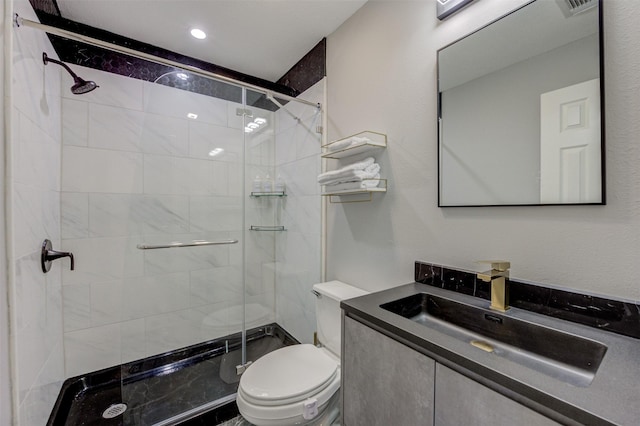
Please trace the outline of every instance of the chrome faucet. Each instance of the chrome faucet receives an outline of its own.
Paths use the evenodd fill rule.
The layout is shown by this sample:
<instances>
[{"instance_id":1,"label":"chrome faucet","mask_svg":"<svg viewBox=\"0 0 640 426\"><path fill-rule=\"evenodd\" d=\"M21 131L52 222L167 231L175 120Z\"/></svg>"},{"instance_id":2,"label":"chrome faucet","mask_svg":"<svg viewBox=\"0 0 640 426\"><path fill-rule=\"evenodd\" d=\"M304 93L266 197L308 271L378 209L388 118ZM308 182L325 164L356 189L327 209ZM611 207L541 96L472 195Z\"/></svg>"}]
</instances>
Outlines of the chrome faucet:
<instances>
[{"instance_id":1,"label":"chrome faucet","mask_svg":"<svg viewBox=\"0 0 640 426\"><path fill-rule=\"evenodd\" d=\"M491 264L491 270L481 273L477 273L477 277L483 281L491 283L491 301L490 308L499 311L504 312L509 309L509 289L507 279L509 275L510 262L506 261L480 261L476 263Z\"/></svg>"}]
</instances>

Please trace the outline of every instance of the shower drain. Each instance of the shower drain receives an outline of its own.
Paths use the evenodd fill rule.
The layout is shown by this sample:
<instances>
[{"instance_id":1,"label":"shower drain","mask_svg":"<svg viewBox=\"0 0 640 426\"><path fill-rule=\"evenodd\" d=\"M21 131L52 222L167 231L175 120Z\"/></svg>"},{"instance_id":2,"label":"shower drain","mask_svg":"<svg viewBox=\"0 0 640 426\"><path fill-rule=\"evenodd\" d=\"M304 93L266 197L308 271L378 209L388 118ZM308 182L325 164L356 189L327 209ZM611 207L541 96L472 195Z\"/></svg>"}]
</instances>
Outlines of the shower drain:
<instances>
[{"instance_id":1,"label":"shower drain","mask_svg":"<svg viewBox=\"0 0 640 426\"><path fill-rule=\"evenodd\" d=\"M127 405L123 403L119 403L117 404L113 404L110 406L103 412L102 417L108 419L114 418L120 415L126 411L127 407Z\"/></svg>"}]
</instances>

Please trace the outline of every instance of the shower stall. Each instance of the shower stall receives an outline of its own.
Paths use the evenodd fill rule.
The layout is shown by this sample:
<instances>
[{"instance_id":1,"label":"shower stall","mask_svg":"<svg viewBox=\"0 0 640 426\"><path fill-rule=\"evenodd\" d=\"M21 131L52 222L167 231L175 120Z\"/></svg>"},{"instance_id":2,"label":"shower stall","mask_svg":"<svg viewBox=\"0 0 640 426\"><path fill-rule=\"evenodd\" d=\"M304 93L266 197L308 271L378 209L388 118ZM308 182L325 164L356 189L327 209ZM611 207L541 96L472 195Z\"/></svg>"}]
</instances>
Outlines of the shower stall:
<instances>
[{"instance_id":1,"label":"shower stall","mask_svg":"<svg viewBox=\"0 0 640 426\"><path fill-rule=\"evenodd\" d=\"M45 361L19 360L14 365L17 388L14 404L23 424L41 424L64 379L81 376L86 392L92 380L120 381L118 392L74 408L122 419L120 424L169 424L232 400L240 373L258 356L280 344L312 341L315 322L311 285L321 280L321 199L316 179L321 167L323 79L297 99L152 58L142 57L164 63L171 70L151 82L88 68L70 66L84 78L100 87L80 96L68 90L70 75L42 64L42 51L53 57L53 51L47 40L33 28L19 28L14 36L14 96L27 90L33 102L16 105L13 112L11 217L12 241L12 317L18 321L12 341L16 358L32 347L32 339L46 334ZM54 248L74 254L75 268L71 270L67 259L56 260L49 274L35 275L33 263L39 260L26 243L49 238ZM29 174L30 156L44 162L60 179L35 190L20 178ZM40 141L26 138L35 131L54 134L45 156L37 153ZM45 305L46 319L30 311L31 297L21 289L36 291L38 302ZM188 391L199 383L219 383L225 394L207 389L193 397ZM42 93L20 80L30 76L41 82ZM29 219L45 223L23 232L22 222ZM205 93L211 85L227 95L222 99ZM38 395L39 419L32 411L31 395ZM183 374L182 383L163 382L159 379ZM32 378L25 371L35 368L44 373ZM27 210L41 208L41 212L24 214ZM47 113L45 126L39 114Z\"/></svg>"}]
</instances>

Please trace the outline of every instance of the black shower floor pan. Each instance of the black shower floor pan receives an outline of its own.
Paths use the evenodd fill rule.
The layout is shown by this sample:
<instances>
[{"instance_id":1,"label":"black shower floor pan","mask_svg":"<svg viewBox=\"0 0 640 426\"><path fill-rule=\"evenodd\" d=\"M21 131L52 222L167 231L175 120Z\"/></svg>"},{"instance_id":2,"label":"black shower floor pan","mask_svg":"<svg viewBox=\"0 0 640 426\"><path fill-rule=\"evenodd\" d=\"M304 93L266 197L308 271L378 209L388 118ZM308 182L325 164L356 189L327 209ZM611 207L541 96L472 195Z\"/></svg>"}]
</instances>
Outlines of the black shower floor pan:
<instances>
[{"instance_id":1,"label":"black shower floor pan","mask_svg":"<svg viewBox=\"0 0 640 426\"><path fill-rule=\"evenodd\" d=\"M241 363L241 333L236 333L228 336L163 354L67 379L62 387L47 424L51 426L103 426L166 426L178 424L188 425L201 423L211 425L221 423L234 417L238 414L234 399L239 380L235 367ZM299 343L278 324L273 323L247 331L247 360L254 361L265 354L282 347ZM102 416L107 411L116 416L111 418Z\"/></svg>"}]
</instances>

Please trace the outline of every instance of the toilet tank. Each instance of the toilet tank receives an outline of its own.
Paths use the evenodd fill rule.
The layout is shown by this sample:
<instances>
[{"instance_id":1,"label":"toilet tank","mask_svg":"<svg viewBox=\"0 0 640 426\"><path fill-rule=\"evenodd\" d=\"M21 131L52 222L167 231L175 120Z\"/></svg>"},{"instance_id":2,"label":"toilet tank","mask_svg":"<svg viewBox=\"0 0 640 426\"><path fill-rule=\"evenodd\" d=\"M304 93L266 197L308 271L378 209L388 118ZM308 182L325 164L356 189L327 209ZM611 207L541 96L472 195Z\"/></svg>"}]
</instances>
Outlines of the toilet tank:
<instances>
[{"instance_id":1,"label":"toilet tank","mask_svg":"<svg viewBox=\"0 0 640 426\"><path fill-rule=\"evenodd\" d=\"M317 335L319 342L325 347L339 357L341 350L341 316L340 301L364 295L370 293L366 291L339 281L331 281L313 285L314 292L317 292L316 303Z\"/></svg>"}]
</instances>

